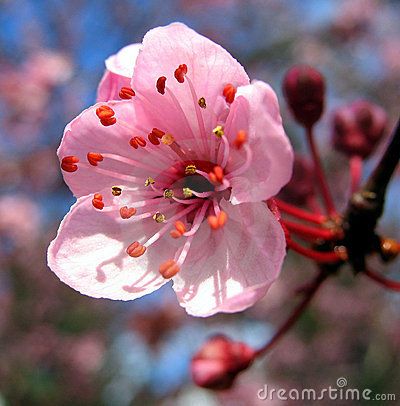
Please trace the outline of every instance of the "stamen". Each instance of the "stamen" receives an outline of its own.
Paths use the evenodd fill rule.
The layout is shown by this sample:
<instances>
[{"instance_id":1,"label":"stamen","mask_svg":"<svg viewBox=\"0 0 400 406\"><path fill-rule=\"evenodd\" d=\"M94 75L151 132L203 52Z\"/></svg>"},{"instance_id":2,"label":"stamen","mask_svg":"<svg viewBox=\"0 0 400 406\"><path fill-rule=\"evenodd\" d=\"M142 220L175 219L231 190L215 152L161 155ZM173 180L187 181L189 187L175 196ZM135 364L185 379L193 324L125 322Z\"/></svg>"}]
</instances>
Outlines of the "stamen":
<instances>
[{"instance_id":1,"label":"stamen","mask_svg":"<svg viewBox=\"0 0 400 406\"><path fill-rule=\"evenodd\" d=\"M159 271L161 275L164 279L169 279L176 275L180 270L179 266L178 266L174 260L171 259L167 261L160 265L159 270Z\"/></svg>"},{"instance_id":2,"label":"stamen","mask_svg":"<svg viewBox=\"0 0 400 406\"><path fill-rule=\"evenodd\" d=\"M75 156L67 156L63 158L61 162L61 169L67 172L71 172L70 173L74 172L78 170L78 166L75 164L79 162L79 158Z\"/></svg>"},{"instance_id":3,"label":"stamen","mask_svg":"<svg viewBox=\"0 0 400 406\"><path fill-rule=\"evenodd\" d=\"M174 197L174 193L172 189L165 189L163 193L164 198L166 199L170 199Z\"/></svg>"},{"instance_id":4,"label":"stamen","mask_svg":"<svg viewBox=\"0 0 400 406\"><path fill-rule=\"evenodd\" d=\"M230 104L231 103L234 101L235 96L237 89L230 83L226 85L223 90L223 95L225 98L226 102Z\"/></svg>"},{"instance_id":5,"label":"stamen","mask_svg":"<svg viewBox=\"0 0 400 406\"><path fill-rule=\"evenodd\" d=\"M118 155L115 154L103 153L102 156L107 159L111 159L132 166L136 168L141 168L146 170L149 171L159 172L160 169L158 167L154 166L144 163L141 161L135 160Z\"/></svg>"},{"instance_id":6,"label":"stamen","mask_svg":"<svg viewBox=\"0 0 400 406\"><path fill-rule=\"evenodd\" d=\"M163 136L165 133L162 131L156 128L152 128L154 129L148 134L148 140L154 145L158 145L160 144L160 140Z\"/></svg>"},{"instance_id":7,"label":"stamen","mask_svg":"<svg viewBox=\"0 0 400 406\"><path fill-rule=\"evenodd\" d=\"M213 129L213 133L214 133L216 137L221 138L224 134L224 130L223 126L219 125L217 126Z\"/></svg>"},{"instance_id":8,"label":"stamen","mask_svg":"<svg viewBox=\"0 0 400 406\"><path fill-rule=\"evenodd\" d=\"M202 223L205 216L205 214L211 202L208 200L203 203L203 204L201 209L197 212L192 224L190 231L184 233L184 237L185 236L189 237L194 235L197 231Z\"/></svg>"},{"instance_id":9,"label":"stamen","mask_svg":"<svg viewBox=\"0 0 400 406\"><path fill-rule=\"evenodd\" d=\"M162 136L161 141L163 144L168 146L182 159L187 161L187 157L184 151L181 147L175 140L175 139L172 134L167 133Z\"/></svg>"},{"instance_id":10,"label":"stamen","mask_svg":"<svg viewBox=\"0 0 400 406\"><path fill-rule=\"evenodd\" d=\"M148 177L145 181L144 186L147 187L155 183L155 181L152 177Z\"/></svg>"},{"instance_id":11,"label":"stamen","mask_svg":"<svg viewBox=\"0 0 400 406\"><path fill-rule=\"evenodd\" d=\"M222 166L216 166L212 169L214 170L208 174L211 182L215 184L222 183L224 178L224 173L222 168L220 167Z\"/></svg>"},{"instance_id":12,"label":"stamen","mask_svg":"<svg viewBox=\"0 0 400 406\"><path fill-rule=\"evenodd\" d=\"M139 136L134 136L136 137L131 138L129 142L129 143L133 148L138 149L139 146L144 147L146 146L146 141L143 137Z\"/></svg>"},{"instance_id":13,"label":"stamen","mask_svg":"<svg viewBox=\"0 0 400 406\"><path fill-rule=\"evenodd\" d=\"M156 87L158 92L163 95L165 94L165 90L166 80L167 78L164 76L160 76L162 77L159 77L156 83Z\"/></svg>"},{"instance_id":14,"label":"stamen","mask_svg":"<svg viewBox=\"0 0 400 406\"><path fill-rule=\"evenodd\" d=\"M238 131L236 138L233 143L236 149L241 149L242 145L247 142L247 135L245 131L243 130L239 130L241 131Z\"/></svg>"},{"instance_id":15,"label":"stamen","mask_svg":"<svg viewBox=\"0 0 400 406\"><path fill-rule=\"evenodd\" d=\"M175 141L175 139L172 134L164 134L161 139L161 142L165 145L171 146Z\"/></svg>"},{"instance_id":16,"label":"stamen","mask_svg":"<svg viewBox=\"0 0 400 406\"><path fill-rule=\"evenodd\" d=\"M196 169L197 169L195 165L194 164L190 164L185 167L185 175L194 175L196 173Z\"/></svg>"},{"instance_id":17,"label":"stamen","mask_svg":"<svg viewBox=\"0 0 400 406\"><path fill-rule=\"evenodd\" d=\"M185 198L189 198L193 196L193 191L189 188L186 187L182 189L183 194Z\"/></svg>"},{"instance_id":18,"label":"stamen","mask_svg":"<svg viewBox=\"0 0 400 406\"><path fill-rule=\"evenodd\" d=\"M158 223L162 223L166 221L166 219L165 215L159 212L157 212L153 215L153 219Z\"/></svg>"},{"instance_id":19,"label":"stamen","mask_svg":"<svg viewBox=\"0 0 400 406\"><path fill-rule=\"evenodd\" d=\"M90 152L88 153L87 154L87 159L89 163L93 166L97 166L98 162L102 162L103 161L103 157L100 153Z\"/></svg>"},{"instance_id":20,"label":"stamen","mask_svg":"<svg viewBox=\"0 0 400 406\"><path fill-rule=\"evenodd\" d=\"M252 153L251 149L247 143L243 145L246 155L245 162L238 168L231 172L227 175L227 178L230 179L243 173L250 167L252 160Z\"/></svg>"},{"instance_id":21,"label":"stamen","mask_svg":"<svg viewBox=\"0 0 400 406\"><path fill-rule=\"evenodd\" d=\"M104 126L108 126L112 125L116 123L116 118L114 117L115 113L113 109L106 105L102 105L96 109L96 114L100 120L101 124Z\"/></svg>"},{"instance_id":22,"label":"stamen","mask_svg":"<svg viewBox=\"0 0 400 406\"><path fill-rule=\"evenodd\" d=\"M81 163L80 165L83 167L90 169L92 171L97 172L116 179L125 181L130 183L134 183L136 184L139 180L140 182L140 178L116 172L101 168L97 166L97 167L90 166L89 164Z\"/></svg>"},{"instance_id":23,"label":"stamen","mask_svg":"<svg viewBox=\"0 0 400 406\"><path fill-rule=\"evenodd\" d=\"M184 78L187 73L187 66L186 64L182 64L175 70L174 75L176 79L179 83L183 83L184 82Z\"/></svg>"},{"instance_id":24,"label":"stamen","mask_svg":"<svg viewBox=\"0 0 400 406\"><path fill-rule=\"evenodd\" d=\"M203 97L202 97L198 100L198 104L201 108L205 109L207 107L205 98Z\"/></svg>"},{"instance_id":25,"label":"stamen","mask_svg":"<svg viewBox=\"0 0 400 406\"><path fill-rule=\"evenodd\" d=\"M208 216L208 219L207 219L210 226L213 230L217 230L225 225L227 221L227 215L224 211L220 211L218 215L216 216L212 215Z\"/></svg>"},{"instance_id":26,"label":"stamen","mask_svg":"<svg viewBox=\"0 0 400 406\"><path fill-rule=\"evenodd\" d=\"M135 96L135 93L133 89L129 87L122 87L119 93L119 97L122 99L128 100Z\"/></svg>"},{"instance_id":27,"label":"stamen","mask_svg":"<svg viewBox=\"0 0 400 406\"><path fill-rule=\"evenodd\" d=\"M110 189L112 189L112 195L115 196L120 196L122 192L122 189L121 188L117 186L114 186Z\"/></svg>"},{"instance_id":28,"label":"stamen","mask_svg":"<svg viewBox=\"0 0 400 406\"><path fill-rule=\"evenodd\" d=\"M120 213L120 217L123 219L128 219L135 215L137 211L136 209L132 207L129 208L126 206L122 207L121 207L119 211Z\"/></svg>"},{"instance_id":29,"label":"stamen","mask_svg":"<svg viewBox=\"0 0 400 406\"><path fill-rule=\"evenodd\" d=\"M104 208L104 204L102 195L98 193L96 193L95 195L94 193L94 198L92 200L92 204L96 209L101 210Z\"/></svg>"},{"instance_id":30,"label":"stamen","mask_svg":"<svg viewBox=\"0 0 400 406\"><path fill-rule=\"evenodd\" d=\"M144 254L147 248L139 243L139 242L136 241L127 247L126 252L129 256L137 258Z\"/></svg>"},{"instance_id":31,"label":"stamen","mask_svg":"<svg viewBox=\"0 0 400 406\"><path fill-rule=\"evenodd\" d=\"M222 161L220 166L223 168L225 168L227 164L230 154L230 149L228 140L226 136L222 136L222 139L224 146L222 157Z\"/></svg>"},{"instance_id":32,"label":"stamen","mask_svg":"<svg viewBox=\"0 0 400 406\"><path fill-rule=\"evenodd\" d=\"M186 228L183 222L178 220L178 221L175 222L174 227L175 225L175 230L171 230L170 232L170 236L175 239L179 238L186 232Z\"/></svg>"}]
</instances>

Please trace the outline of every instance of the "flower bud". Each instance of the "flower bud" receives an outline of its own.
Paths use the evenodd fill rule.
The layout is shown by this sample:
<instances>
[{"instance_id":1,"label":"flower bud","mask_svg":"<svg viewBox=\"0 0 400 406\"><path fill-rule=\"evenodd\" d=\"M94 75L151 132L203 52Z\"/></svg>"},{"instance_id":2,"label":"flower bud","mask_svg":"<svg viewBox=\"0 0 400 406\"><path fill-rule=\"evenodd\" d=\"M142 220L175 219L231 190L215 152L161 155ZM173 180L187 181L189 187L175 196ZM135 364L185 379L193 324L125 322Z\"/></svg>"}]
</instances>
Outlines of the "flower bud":
<instances>
[{"instance_id":1,"label":"flower bud","mask_svg":"<svg viewBox=\"0 0 400 406\"><path fill-rule=\"evenodd\" d=\"M321 117L324 107L325 85L324 78L320 72L310 66L302 65L296 65L287 72L284 78L283 85L283 89L286 100L297 122L306 127L310 127L316 123Z\"/></svg>"},{"instance_id":2,"label":"flower bud","mask_svg":"<svg viewBox=\"0 0 400 406\"><path fill-rule=\"evenodd\" d=\"M249 367L255 356L255 351L242 342L235 342L224 336L220 335L208 340L192 359L191 364L191 373L194 382L199 386L211 389L226 389L232 386L237 374Z\"/></svg>"},{"instance_id":3,"label":"flower bud","mask_svg":"<svg viewBox=\"0 0 400 406\"><path fill-rule=\"evenodd\" d=\"M312 166L307 159L297 155L296 154L294 162L293 172L291 180L287 183L279 194L278 197L292 204L302 206L306 204L309 198L315 194L315 178Z\"/></svg>"},{"instance_id":4,"label":"flower bud","mask_svg":"<svg viewBox=\"0 0 400 406\"><path fill-rule=\"evenodd\" d=\"M334 115L333 120L333 126L332 141L335 148L349 156L356 155L366 158L373 152L377 144L384 135L387 127L387 116L384 110L380 107L366 101L356 101L337 110Z\"/></svg>"}]
</instances>

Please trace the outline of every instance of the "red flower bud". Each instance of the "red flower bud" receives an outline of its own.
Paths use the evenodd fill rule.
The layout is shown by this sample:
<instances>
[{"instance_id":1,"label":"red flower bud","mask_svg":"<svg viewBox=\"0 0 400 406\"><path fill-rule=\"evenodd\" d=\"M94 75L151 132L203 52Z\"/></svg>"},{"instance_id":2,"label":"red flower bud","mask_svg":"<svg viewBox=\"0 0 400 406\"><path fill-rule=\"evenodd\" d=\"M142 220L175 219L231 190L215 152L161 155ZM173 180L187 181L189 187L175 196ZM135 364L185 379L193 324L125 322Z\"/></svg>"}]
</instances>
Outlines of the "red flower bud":
<instances>
[{"instance_id":1,"label":"red flower bud","mask_svg":"<svg viewBox=\"0 0 400 406\"><path fill-rule=\"evenodd\" d=\"M324 108L325 84L324 78L320 72L310 66L296 65L289 70L284 77L283 86L284 95L291 110L297 122L306 127L310 127L320 119Z\"/></svg>"},{"instance_id":2,"label":"red flower bud","mask_svg":"<svg viewBox=\"0 0 400 406\"><path fill-rule=\"evenodd\" d=\"M296 205L302 206L306 204L309 198L315 194L315 178L312 166L306 159L296 155L295 158L292 177L288 184L286 185L278 195L281 199Z\"/></svg>"},{"instance_id":3,"label":"red flower bud","mask_svg":"<svg viewBox=\"0 0 400 406\"><path fill-rule=\"evenodd\" d=\"M239 373L249 367L255 356L255 351L242 342L235 342L224 336L220 335L208 340L192 359L191 366L191 373L194 382L199 386L211 389L226 389L232 386L234 380Z\"/></svg>"},{"instance_id":4,"label":"red flower bud","mask_svg":"<svg viewBox=\"0 0 400 406\"><path fill-rule=\"evenodd\" d=\"M387 127L387 116L384 110L380 107L366 101L356 101L337 110L334 115L333 120L333 128L332 141L335 148L349 156L356 155L366 158L373 152L377 144L384 135Z\"/></svg>"}]
</instances>

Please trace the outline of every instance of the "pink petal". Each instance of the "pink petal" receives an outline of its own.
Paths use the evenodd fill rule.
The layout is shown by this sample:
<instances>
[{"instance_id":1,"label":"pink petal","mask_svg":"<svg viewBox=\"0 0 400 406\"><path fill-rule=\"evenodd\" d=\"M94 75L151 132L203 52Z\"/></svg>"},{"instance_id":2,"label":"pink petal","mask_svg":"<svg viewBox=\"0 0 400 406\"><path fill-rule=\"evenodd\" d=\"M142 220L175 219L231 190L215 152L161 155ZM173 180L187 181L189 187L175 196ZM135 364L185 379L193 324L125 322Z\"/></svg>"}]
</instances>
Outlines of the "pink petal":
<instances>
[{"instance_id":1,"label":"pink petal","mask_svg":"<svg viewBox=\"0 0 400 406\"><path fill-rule=\"evenodd\" d=\"M61 223L57 236L50 245L48 252L48 264L51 269L64 283L86 295L94 297L101 297L119 300L129 300L138 298L155 290L167 282L158 274L158 268L161 263L172 257L176 249L176 241L172 239L159 240L148 248L142 256L135 258L128 256L125 250L132 242L137 241L142 243L158 231L160 227L152 218L134 222L134 216L130 219L121 219L118 210L106 212L93 209L90 196L79 198ZM106 208L119 198L113 198L107 189L103 193Z\"/></svg>"},{"instance_id":2,"label":"pink petal","mask_svg":"<svg viewBox=\"0 0 400 406\"><path fill-rule=\"evenodd\" d=\"M107 58L105 62L106 70L101 80L98 88L97 101L119 100L120 99L118 95L121 87L130 87L130 84L137 57L141 48L141 44L131 44L121 49L118 53Z\"/></svg>"},{"instance_id":3,"label":"pink petal","mask_svg":"<svg viewBox=\"0 0 400 406\"><path fill-rule=\"evenodd\" d=\"M198 100L202 97L206 99L207 108L200 109L208 134L212 129L213 122L222 113L224 105L218 101L222 98L223 88L228 82L236 86L249 84L249 79L242 66L223 48L184 25L180 23L174 23L167 26L153 29L146 34L143 40L143 47L137 59L132 82L132 86L140 97L135 99L135 103L142 103L145 111L154 125L167 130L177 136L183 133L188 136L193 132L198 135L200 131L195 112L195 108L199 109ZM173 74L180 64L187 64L187 73L184 83L178 83ZM166 84L171 91L166 90L164 95L157 92L156 83L161 76L167 77ZM196 97L192 95L187 77L192 82ZM172 99L171 94L176 98L185 115ZM189 121L191 129L186 124L185 116Z\"/></svg>"},{"instance_id":4,"label":"pink petal","mask_svg":"<svg viewBox=\"0 0 400 406\"><path fill-rule=\"evenodd\" d=\"M227 121L226 131L233 140L239 130L245 130L248 135L248 141L252 154L251 166L243 173L231 179L232 190L231 199L232 204L261 201L276 195L279 191L291 178L293 162L293 152L290 142L285 133L282 124L277 97L271 87L262 81L253 81L251 85L238 88L237 96L233 103ZM236 153L236 157L232 160L227 168L228 172L236 169L237 163L243 158L244 152L240 151L241 157Z\"/></svg>"},{"instance_id":5,"label":"pink petal","mask_svg":"<svg viewBox=\"0 0 400 406\"><path fill-rule=\"evenodd\" d=\"M154 164L156 159L154 155L147 153L143 148L133 149L128 142L134 135L147 136L144 132L136 128L135 123L140 121L135 112L133 103L130 101L110 102L106 104L114 110L117 123L106 127L101 124L95 112L101 104L94 105L83 112L66 126L61 144L57 152L60 161L67 156L77 156L80 160L77 171L71 173L62 171L65 181L76 196L82 196L96 192L101 189L121 184L135 188L144 188L144 181L149 176L156 177L164 168L159 161ZM139 161L144 164L148 164L154 167L154 172L106 158L96 166L88 165L87 152L109 153ZM99 171L104 169L117 173L122 176L110 176ZM121 122L127 123L132 129L124 127Z\"/></svg>"},{"instance_id":6,"label":"pink petal","mask_svg":"<svg viewBox=\"0 0 400 406\"><path fill-rule=\"evenodd\" d=\"M186 262L181 271L173 278L174 283L173 287L181 304L190 315L205 317L220 312L225 312L229 313L241 311L251 306L266 294L270 286L279 275L286 250L285 238L281 227L277 220L264 203L248 203L234 205L222 200L221 207L228 215L228 220L222 230L212 231L205 221L196 235Z\"/></svg>"}]
</instances>

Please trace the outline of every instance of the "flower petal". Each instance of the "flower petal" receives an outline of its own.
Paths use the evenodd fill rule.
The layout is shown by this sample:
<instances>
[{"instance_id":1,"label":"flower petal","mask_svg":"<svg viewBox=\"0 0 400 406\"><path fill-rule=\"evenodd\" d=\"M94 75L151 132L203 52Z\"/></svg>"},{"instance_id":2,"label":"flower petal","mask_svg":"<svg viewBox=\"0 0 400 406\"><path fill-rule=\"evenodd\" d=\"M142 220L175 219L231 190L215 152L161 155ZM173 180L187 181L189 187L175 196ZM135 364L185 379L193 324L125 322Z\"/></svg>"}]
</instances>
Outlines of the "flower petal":
<instances>
[{"instance_id":1,"label":"flower petal","mask_svg":"<svg viewBox=\"0 0 400 406\"><path fill-rule=\"evenodd\" d=\"M231 83L235 86L245 85L249 83L249 79L242 66L223 48L184 25L180 23L174 23L167 26L153 29L146 34L143 40L143 47L137 59L132 82L132 86L138 94L135 103L143 103L143 107L153 122L155 126L160 125L178 137L183 131L187 135L192 132L186 125L185 115L194 133L198 135L201 127L197 123L196 109L200 112L205 124L206 133L210 133L211 127L226 105L220 102L226 84ZM180 64L187 64L187 74L184 83L178 83L173 74ZM157 92L156 85L157 79L166 76L167 91L164 95ZM198 104L198 100L203 96L208 107L201 109ZM193 97L187 77L191 81L196 95ZM177 107L176 99L184 113Z\"/></svg>"},{"instance_id":2,"label":"flower petal","mask_svg":"<svg viewBox=\"0 0 400 406\"><path fill-rule=\"evenodd\" d=\"M246 203L235 206L223 200L220 207L228 214L228 220L222 230L212 231L204 221L196 236L187 259L181 271L173 278L174 283L173 287L181 304L190 315L205 317L220 312L232 313L244 310L263 297L279 274L286 251L285 238L281 227L277 220L264 203Z\"/></svg>"},{"instance_id":3,"label":"flower petal","mask_svg":"<svg viewBox=\"0 0 400 406\"><path fill-rule=\"evenodd\" d=\"M130 146L129 141L135 134L146 138L146 133L136 127L136 122L140 121L136 114L133 103L129 101L113 101L106 104L115 111L118 123L106 127L101 124L96 114L96 109L103 104L94 105L83 112L66 126L61 144L57 152L60 161L67 156L75 156L79 158L78 171L70 173L63 171L64 180L76 197L96 192L103 188L122 184L135 188L144 188L144 181L149 176L156 178L165 167L168 157L167 152L164 148L164 160L157 160L157 152L149 153L142 148L134 149ZM108 153L138 161L142 164L147 164L146 168L139 166L134 166L111 159L106 158L96 166L89 165L87 159L87 152L94 152L103 154Z\"/></svg>"},{"instance_id":4,"label":"flower petal","mask_svg":"<svg viewBox=\"0 0 400 406\"><path fill-rule=\"evenodd\" d=\"M253 81L251 85L238 88L237 96L231 107L227 122L226 130L232 141L239 130L245 130L248 135L248 143L252 155L250 168L230 180L232 187L231 200L232 204L261 201L276 195L279 191L291 178L293 162L293 152L291 144L284 131L277 98L271 87L262 81ZM237 168L237 162L243 161L244 152L240 152L241 158L237 152L226 169L229 173Z\"/></svg>"},{"instance_id":5,"label":"flower petal","mask_svg":"<svg viewBox=\"0 0 400 406\"><path fill-rule=\"evenodd\" d=\"M133 75L133 71L139 51L142 45L140 44L131 44L121 49L118 53L107 58L105 62L106 70L99 84L97 96L97 101L119 100L119 92L122 87L130 87L130 83Z\"/></svg>"},{"instance_id":6,"label":"flower petal","mask_svg":"<svg viewBox=\"0 0 400 406\"><path fill-rule=\"evenodd\" d=\"M129 257L125 249L134 241L144 242L158 231L160 227L152 218L138 221L134 221L135 215L130 219L120 219L118 208L113 211L100 211L93 208L91 202L91 196L87 196L79 198L61 223L56 239L51 242L48 252L48 264L52 271L65 283L71 287L88 296L108 298L118 300L130 300L140 297L157 289L167 281L159 275L158 269L160 264L173 256L177 248L175 240L171 239L160 240L151 245L143 255L137 258ZM102 191L106 208L117 200L106 191Z\"/></svg>"}]
</instances>

